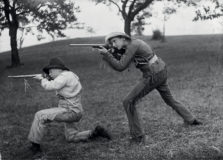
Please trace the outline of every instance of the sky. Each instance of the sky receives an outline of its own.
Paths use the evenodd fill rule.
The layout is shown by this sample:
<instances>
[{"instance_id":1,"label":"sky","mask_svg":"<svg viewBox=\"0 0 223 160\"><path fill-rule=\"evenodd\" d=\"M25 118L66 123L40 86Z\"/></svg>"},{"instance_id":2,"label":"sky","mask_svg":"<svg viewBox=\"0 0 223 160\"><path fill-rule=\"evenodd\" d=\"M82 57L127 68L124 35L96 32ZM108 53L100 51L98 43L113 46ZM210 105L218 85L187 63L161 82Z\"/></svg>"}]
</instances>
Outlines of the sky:
<instances>
[{"instance_id":1,"label":"sky","mask_svg":"<svg viewBox=\"0 0 223 160\"><path fill-rule=\"evenodd\" d=\"M86 26L89 26L93 28L95 32L93 33L89 33L85 30L76 30L78 29L66 30L65 33L69 36L65 39L80 37L103 36L111 32L115 31L119 31L123 32L123 21L121 15L117 15L118 12L116 7L109 7L102 4L97 5L93 2L89 0L82 0L80 1L76 1L76 4L80 6L81 12L77 16L79 22L84 22ZM203 21L193 22L192 20L195 15L194 8L182 7L184 8L179 9L176 14L170 16L170 17L166 23L166 35L182 35L205 34L218 34L223 33L223 23L222 19ZM153 8L155 16L146 21L151 25L146 25L145 28L144 35L151 35L153 30L158 29L162 30L163 23L161 14L163 3L157 3ZM52 41L52 38L48 36L45 40L39 41L37 40L35 35L30 35L24 38L23 47L33 45L44 43ZM10 50L10 40L8 34L8 30L5 30L2 34L0 38L0 52L6 51Z\"/></svg>"}]
</instances>

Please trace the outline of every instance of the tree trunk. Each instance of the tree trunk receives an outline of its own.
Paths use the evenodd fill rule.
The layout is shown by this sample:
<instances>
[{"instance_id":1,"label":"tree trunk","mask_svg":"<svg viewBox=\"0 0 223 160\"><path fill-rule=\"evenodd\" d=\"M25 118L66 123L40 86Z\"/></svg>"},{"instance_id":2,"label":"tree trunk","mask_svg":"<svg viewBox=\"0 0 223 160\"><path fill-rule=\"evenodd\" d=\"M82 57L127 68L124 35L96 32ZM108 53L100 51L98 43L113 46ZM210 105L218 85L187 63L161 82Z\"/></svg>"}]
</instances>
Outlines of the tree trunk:
<instances>
[{"instance_id":1,"label":"tree trunk","mask_svg":"<svg viewBox=\"0 0 223 160\"><path fill-rule=\"evenodd\" d=\"M9 32L10 37L11 53L11 67L15 67L21 65L20 61L19 54L17 46L17 31L18 27L13 25L11 27L10 25Z\"/></svg>"},{"instance_id":2,"label":"tree trunk","mask_svg":"<svg viewBox=\"0 0 223 160\"><path fill-rule=\"evenodd\" d=\"M127 18L124 20L124 32L129 35L131 36L131 20Z\"/></svg>"},{"instance_id":3,"label":"tree trunk","mask_svg":"<svg viewBox=\"0 0 223 160\"><path fill-rule=\"evenodd\" d=\"M161 42L166 42L165 31L165 26L166 18L164 14L163 25L163 33L162 37Z\"/></svg>"}]
</instances>

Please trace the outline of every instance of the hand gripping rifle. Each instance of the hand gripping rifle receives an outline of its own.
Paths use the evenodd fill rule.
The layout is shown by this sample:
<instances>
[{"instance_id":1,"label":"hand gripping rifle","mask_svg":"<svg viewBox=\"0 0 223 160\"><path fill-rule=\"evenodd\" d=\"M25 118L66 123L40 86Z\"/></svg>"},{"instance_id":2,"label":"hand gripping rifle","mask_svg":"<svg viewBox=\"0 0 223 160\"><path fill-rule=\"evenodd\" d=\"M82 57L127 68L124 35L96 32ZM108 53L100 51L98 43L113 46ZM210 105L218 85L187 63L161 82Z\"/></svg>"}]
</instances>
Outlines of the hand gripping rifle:
<instances>
[{"instance_id":1,"label":"hand gripping rifle","mask_svg":"<svg viewBox=\"0 0 223 160\"><path fill-rule=\"evenodd\" d=\"M109 51L113 56L113 57L117 59L118 60L120 60L122 56L125 52L125 49L118 49L114 47L104 44L69 44L70 46L79 47L91 47L96 49L100 49L104 47L105 48L111 51Z\"/></svg>"}]
</instances>

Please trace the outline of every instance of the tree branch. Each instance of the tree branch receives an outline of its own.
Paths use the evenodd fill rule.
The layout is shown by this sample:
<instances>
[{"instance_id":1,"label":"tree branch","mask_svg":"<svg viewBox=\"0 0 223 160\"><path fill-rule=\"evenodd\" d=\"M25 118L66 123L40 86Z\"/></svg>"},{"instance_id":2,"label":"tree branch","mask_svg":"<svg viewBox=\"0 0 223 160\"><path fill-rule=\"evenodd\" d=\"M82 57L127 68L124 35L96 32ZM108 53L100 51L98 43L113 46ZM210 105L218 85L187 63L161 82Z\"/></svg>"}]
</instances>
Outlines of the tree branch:
<instances>
[{"instance_id":1,"label":"tree branch","mask_svg":"<svg viewBox=\"0 0 223 160\"><path fill-rule=\"evenodd\" d=\"M28 10L18 13L17 15L22 15L23 14L30 13L30 9L26 9ZM43 4L38 4L40 5L36 8L37 12L41 7L45 6ZM20 8L19 7L17 8L16 9L16 10ZM16 0L16 1L17 1L18 0Z\"/></svg>"},{"instance_id":2,"label":"tree branch","mask_svg":"<svg viewBox=\"0 0 223 160\"><path fill-rule=\"evenodd\" d=\"M127 15L125 8L126 8L126 3L127 5L128 0L122 0L121 2L123 3L122 8L122 10L120 7L117 3L112 0L110 0L108 1L112 3L116 6L117 6L118 9L121 14L122 14L122 15L124 19Z\"/></svg>"},{"instance_id":3,"label":"tree branch","mask_svg":"<svg viewBox=\"0 0 223 160\"><path fill-rule=\"evenodd\" d=\"M0 28L1 30L5 28L8 28L8 23L6 22L4 23L0 23Z\"/></svg>"},{"instance_id":4,"label":"tree branch","mask_svg":"<svg viewBox=\"0 0 223 160\"><path fill-rule=\"evenodd\" d=\"M7 0L3 0L4 4L5 4L4 7L5 16L10 26L11 23L9 15L10 15L10 8L9 10L10 6L9 1Z\"/></svg>"},{"instance_id":5,"label":"tree branch","mask_svg":"<svg viewBox=\"0 0 223 160\"><path fill-rule=\"evenodd\" d=\"M14 9L17 2L17 0L14 0L13 3L13 7Z\"/></svg>"},{"instance_id":6,"label":"tree branch","mask_svg":"<svg viewBox=\"0 0 223 160\"><path fill-rule=\"evenodd\" d=\"M137 7L135 11L133 11L131 17L133 17L139 13L139 12L147 7L148 7L148 5L152 3L153 0L146 0L143 4L139 5L138 9Z\"/></svg>"},{"instance_id":7,"label":"tree branch","mask_svg":"<svg viewBox=\"0 0 223 160\"><path fill-rule=\"evenodd\" d=\"M40 8L44 6L45 5L41 3L41 5L40 3L36 10L38 11Z\"/></svg>"},{"instance_id":8,"label":"tree branch","mask_svg":"<svg viewBox=\"0 0 223 160\"><path fill-rule=\"evenodd\" d=\"M16 9L15 5L17 1L18 0L14 0L13 3L13 5L15 9L16 12L20 7L17 7Z\"/></svg>"},{"instance_id":9,"label":"tree branch","mask_svg":"<svg viewBox=\"0 0 223 160\"><path fill-rule=\"evenodd\" d=\"M127 18L126 7L126 6L129 0L123 0L122 3L123 3L122 8L123 12L122 13L124 20L126 16Z\"/></svg>"},{"instance_id":10,"label":"tree branch","mask_svg":"<svg viewBox=\"0 0 223 160\"><path fill-rule=\"evenodd\" d=\"M130 6L129 8L128 15L131 15L132 12L135 4L136 0L133 0L133 1Z\"/></svg>"},{"instance_id":11,"label":"tree branch","mask_svg":"<svg viewBox=\"0 0 223 160\"><path fill-rule=\"evenodd\" d=\"M39 26L35 25L37 26L30 26L20 27L18 27L23 29L30 28L37 28Z\"/></svg>"},{"instance_id":12,"label":"tree branch","mask_svg":"<svg viewBox=\"0 0 223 160\"><path fill-rule=\"evenodd\" d=\"M19 13L16 14L18 15L22 15L27 13L31 13L27 10Z\"/></svg>"},{"instance_id":13,"label":"tree branch","mask_svg":"<svg viewBox=\"0 0 223 160\"><path fill-rule=\"evenodd\" d=\"M109 2L110 2L117 6L117 7L120 13L121 12L122 14L122 11L120 7L117 3L112 0L109 0Z\"/></svg>"}]
</instances>

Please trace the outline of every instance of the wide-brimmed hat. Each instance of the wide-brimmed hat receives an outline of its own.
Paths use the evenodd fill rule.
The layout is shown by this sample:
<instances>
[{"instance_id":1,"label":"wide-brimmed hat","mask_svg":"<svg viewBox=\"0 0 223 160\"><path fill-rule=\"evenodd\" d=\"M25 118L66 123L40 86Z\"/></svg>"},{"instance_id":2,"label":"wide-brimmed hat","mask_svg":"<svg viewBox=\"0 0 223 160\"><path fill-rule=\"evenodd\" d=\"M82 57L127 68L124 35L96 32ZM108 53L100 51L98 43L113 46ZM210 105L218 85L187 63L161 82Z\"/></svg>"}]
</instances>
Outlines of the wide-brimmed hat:
<instances>
[{"instance_id":1,"label":"wide-brimmed hat","mask_svg":"<svg viewBox=\"0 0 223 160\"><path fill-rule=\"evenodd\" d=\"M43 72L46 72L44 73L49 74L49 70L52 69L56 69L69 70L64 64L62 60L61 59L56 57L57 58L52 58L49 62L49 64L43 68Z\"/></svg>"},{"instance_id":2,"label":"wide-brimmed hat","mask_svg":"<svg viewBox=\"0 0 223 160\"><path fill-rule=\"evenodd\" d=\"M113 38L118 37L123 37L127 39L131 40L131 37L128 35L122 32L113 32L109 34L105 37L105 44L110 44L110 40Z\"/></svg>"}]
</instances>

